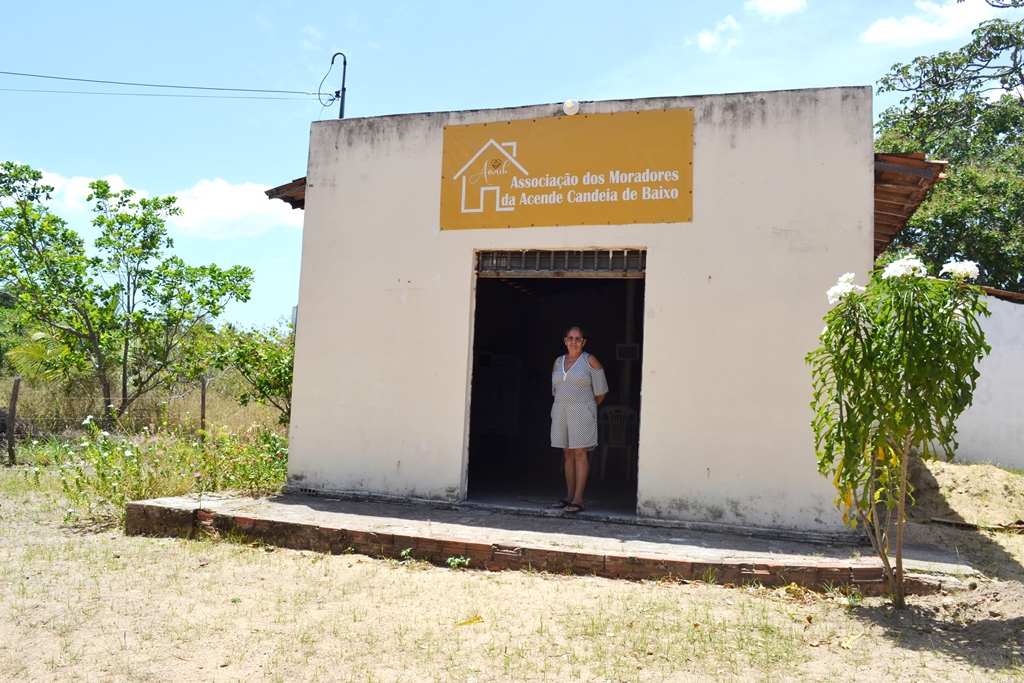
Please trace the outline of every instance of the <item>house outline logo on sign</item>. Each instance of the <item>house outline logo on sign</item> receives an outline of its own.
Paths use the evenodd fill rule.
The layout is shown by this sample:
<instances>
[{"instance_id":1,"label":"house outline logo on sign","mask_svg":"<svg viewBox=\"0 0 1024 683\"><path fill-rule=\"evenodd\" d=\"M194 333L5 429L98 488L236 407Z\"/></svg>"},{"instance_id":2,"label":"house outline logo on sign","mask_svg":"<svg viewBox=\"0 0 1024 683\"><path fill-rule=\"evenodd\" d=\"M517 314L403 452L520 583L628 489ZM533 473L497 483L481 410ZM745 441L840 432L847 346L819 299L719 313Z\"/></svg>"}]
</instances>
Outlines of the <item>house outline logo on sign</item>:
<instances>
[{"instance_id":1,"label":"house outline logo on sign","mask_svg":"<svg viewBox=\"0 0 1024 683\"><path fill-rule=\"evenodd\" d=\"M483 213L485 209L486 193L493 192L495 196L495 211L514 211L515 207L514 203L507 204L502 201L503 188L497 184L490 184L509 174L509 164L513 165L525 176L530 176L529 172L516 160L517 142L505 142L500 144L491 137L455 175L452 179L458 181L461 177L461 213ZM478 172L471 173L470 169L485 152L492 147L500 153L500 157L485 159ZM470 185L479 185L478 208L467 208L467 194Z\"/></svg>"}]
</instances>

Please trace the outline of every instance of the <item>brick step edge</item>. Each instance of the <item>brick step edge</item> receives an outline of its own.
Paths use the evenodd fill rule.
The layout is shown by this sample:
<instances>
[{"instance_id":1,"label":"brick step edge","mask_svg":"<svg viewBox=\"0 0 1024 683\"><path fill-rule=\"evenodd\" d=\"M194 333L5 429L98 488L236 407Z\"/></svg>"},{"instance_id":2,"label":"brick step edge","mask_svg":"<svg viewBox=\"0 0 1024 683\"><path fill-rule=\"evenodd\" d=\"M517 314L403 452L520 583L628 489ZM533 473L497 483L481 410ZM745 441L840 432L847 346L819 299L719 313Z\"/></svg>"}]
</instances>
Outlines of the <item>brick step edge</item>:
<instances>
[{"instance_id":1,"label":"brick step edge","mask_svg":"<svg viewBox=\"0 0 1024 683\"><path fill-rule=\"evenodd\" d=\"M622 553L591 553L568 549L496 544L457 536L441 537L381 533L367 529L313 525L263 519L199 509L185 509L151 504L142 501L129 503L126 510L125 535L172 537L221 536L231 535L247 542L260 541L278 547L334 554L355 553L379 558L420 560L445 567L449 558L469 558L468 567L491 571L518 570L600 576L613 579L702 581L724 585L758 584L770 587L796 585L823 592L852 586L867 596L885 595L887 588L882 567L835 564L797 565L767 562L704 562ZM907 595L935 594L945 589L958 590L963 584L953 577L907 573L903 576Z\"/></svg>"}]
</instances>

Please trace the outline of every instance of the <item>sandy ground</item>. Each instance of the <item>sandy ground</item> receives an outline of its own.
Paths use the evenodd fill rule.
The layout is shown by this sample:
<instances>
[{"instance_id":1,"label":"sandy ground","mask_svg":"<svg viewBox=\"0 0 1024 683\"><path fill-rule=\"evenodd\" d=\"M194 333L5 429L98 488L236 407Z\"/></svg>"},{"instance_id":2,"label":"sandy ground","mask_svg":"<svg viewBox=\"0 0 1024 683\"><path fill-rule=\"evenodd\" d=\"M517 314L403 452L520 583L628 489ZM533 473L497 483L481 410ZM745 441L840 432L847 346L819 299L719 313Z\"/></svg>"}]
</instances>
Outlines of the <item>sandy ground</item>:
<instances>
[{"instance_id":1,"label":"sandy ground","mask_svg":"<svg viewBox=\"0 0 1024 683\"><path fill-rule=\"evenodd\" d=\"M936 518L970 523L982 526L996 526L1024 519L1024 476L988 465L963 465L932 461L925 466L918 461L912 461L911 481L915 489L916 505L908 510L907 542L931 543L962 554L970 559L970 564L990 577L1024 582L1024 535L960 529L931 521Z\"/></svg>"},{"instance_id":2,"label":"sandy ground","mask_svg":"<svg viewBox=\"0 0 1024 683\"><path fill-rule=\"evenodd\" d=\"M990 467L935 464L915 474L919 501L907 540L930 542L959 551L986 573L963 592L910 599L909 609L895 612L882 600L792 590L655 582L630 582L537 573L464 571L350 555L333 556L226 542L133 538L116 531L64 527L58 498L25 483L18 471L0 470L0 681L533 681L1024 681L1024 536L958 529L925 522L936 516L988 525L1015 521L1024 500L1024 477Z\"/></svg>"}]
</instances>

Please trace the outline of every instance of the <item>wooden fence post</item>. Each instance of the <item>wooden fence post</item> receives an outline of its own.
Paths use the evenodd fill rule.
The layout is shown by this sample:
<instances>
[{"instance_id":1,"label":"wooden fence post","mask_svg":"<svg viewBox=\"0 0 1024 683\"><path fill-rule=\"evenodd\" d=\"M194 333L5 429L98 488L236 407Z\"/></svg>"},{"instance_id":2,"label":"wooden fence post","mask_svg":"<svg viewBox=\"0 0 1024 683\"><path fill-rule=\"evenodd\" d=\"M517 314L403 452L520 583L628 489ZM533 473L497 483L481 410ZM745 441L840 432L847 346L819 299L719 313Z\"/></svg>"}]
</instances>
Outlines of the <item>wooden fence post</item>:
<instances>
[{"instance_id":1,"label":"wooden fence post","mask_svg":"<svg viewBox=\"0 0 1024 683\"><path fill-rule=\"evenodd\" d=\"M12 466L16 464L15 443L16 417L16 407L21 377L14 377L12 393L6 419L6 428L8 459L8 466Z\"/></svg>"},{"instance_id":2,"label":"wooden fence post","mask_svg":"<svg viewBox=\"0 0 1024 683\"><path fill-rule=\"evenodd\" d=\"M201 395L200 418L200 427L201 433L200 438L204 441L206 430L206 409L207 391L208 381L207 376L205 373L201 375Z\"/></svg>"}]
</instances>

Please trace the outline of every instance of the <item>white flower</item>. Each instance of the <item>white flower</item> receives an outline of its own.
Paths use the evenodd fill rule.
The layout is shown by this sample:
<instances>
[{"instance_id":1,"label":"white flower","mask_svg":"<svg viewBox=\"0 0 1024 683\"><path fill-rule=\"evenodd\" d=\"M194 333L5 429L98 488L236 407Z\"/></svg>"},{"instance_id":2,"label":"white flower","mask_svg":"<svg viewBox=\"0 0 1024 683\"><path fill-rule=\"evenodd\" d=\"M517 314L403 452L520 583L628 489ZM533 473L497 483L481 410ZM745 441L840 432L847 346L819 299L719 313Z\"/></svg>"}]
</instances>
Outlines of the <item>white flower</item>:
<instances>
[{"instance_id":1,"label":"white flower","mask_svg":"<svg viewBox=\"0 0 1024 683\"><path fill-rule=\"evenodd\" d=\"M923 263L917 257L908 256L891 263L883 270L882 278L887 279L891 277L913 276L922 277L927 276L927 270Z\"/></svg>"},{"instance_id":2,"label":"white flower","mask_svg":"<svg viewBox=\"0 0 1024 683\"><path fill-rule=\"evenodd\" d=\"M105 431L102 431L100 432L102 436L109 436L109 432Z\"/></svg>"},{"instance_id":3,"label":"white flower","mask_svg":"<svg viewBox=\"0 0 1024 683\"><path fill-rule=\"evenodd\" d=\"M864 287L852 284L853 278L855 277L853 273L846 273L838 279L837 284L830 288L826 293L830 304L835 304L847 296L852 293L859 293L865 291Z\"/></svg>"},{"instance_id":4,"label":"white flower","mask_svg":"<svg viewBox=\"0 0 1024 683\"><path fill-rule=\"evenodd\" d=\"M88 415L82 423L83 427L84 426L90 425L93 421L94 419L92 415Z\"/></svg>"},{"instance_id":5,"label":"white flower","mask_svg":"<svg viewBox=\"0 0 1024 683\"><path fill-rule=\"evenodd\" d=\"M968 279L976 279L979 275L979 271L977 263L973 261L960 261L950 260L941 268L940 275L949 273L953 280L961 281Z\"/></svg>"}]
</instances>

